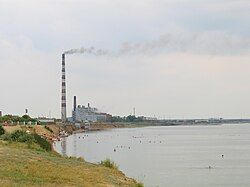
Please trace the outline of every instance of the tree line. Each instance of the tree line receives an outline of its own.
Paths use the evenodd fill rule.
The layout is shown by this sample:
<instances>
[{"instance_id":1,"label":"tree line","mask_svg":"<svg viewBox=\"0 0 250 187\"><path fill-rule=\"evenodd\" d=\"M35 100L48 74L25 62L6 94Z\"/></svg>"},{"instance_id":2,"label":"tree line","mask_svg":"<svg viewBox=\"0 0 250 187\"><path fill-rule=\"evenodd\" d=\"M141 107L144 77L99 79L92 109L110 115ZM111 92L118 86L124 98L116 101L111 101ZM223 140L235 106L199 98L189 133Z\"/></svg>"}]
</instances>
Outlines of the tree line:
<instances>
[{"instance_id":1,"label":"tree line","mask_svg":"<svg viewBox=\"0 0 250 187\"><path fill-rule=\"evenodd\" d=\"M133 115L128 115L130 116L119 117L121 116L113 116L108 119L107 118L107 122L140 122L144 121L143 117L137 117Z\"/></svg>"},{"instance_id":2,"label":"tree line","mask_svg":"<svg viewBox=\"0 0 250 187\"><path fill-rule=\"evenodd\" d=\"M20 116L15 115L11 115L7 114L9 115L5 115L1 117L0 118L0 123L9 122L15 122L13 123L20 122L37 122L37 120L33 118L32 118L28 115L24 115L20 117Z\"/></svg>"}]
</instances>

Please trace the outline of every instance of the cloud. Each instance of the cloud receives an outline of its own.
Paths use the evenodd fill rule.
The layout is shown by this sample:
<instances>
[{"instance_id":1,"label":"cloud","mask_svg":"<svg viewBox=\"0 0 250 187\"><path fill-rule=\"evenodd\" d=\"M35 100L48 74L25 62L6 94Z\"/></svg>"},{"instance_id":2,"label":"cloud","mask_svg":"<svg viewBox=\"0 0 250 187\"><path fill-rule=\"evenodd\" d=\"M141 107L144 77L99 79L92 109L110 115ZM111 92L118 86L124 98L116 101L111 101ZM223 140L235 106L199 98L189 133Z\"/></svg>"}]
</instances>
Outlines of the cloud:
<instances>
[{"instance_id":1,"label":"cloud","mask_svg":"<svg viewBox=\"0 0 250 187\"><path fill-rule=\"evenodd\" d=\"M51 111L53 116L60 117L60 89L61 53L65 50L74 49L68 52L95 52L99 49L107 49L114 57L87 55L68 55L66 59L68 98L68 115L71 110L72 96L76 94L79 100L79 104L84 104L89 101L98 107L105 106L111 114L128 115L131 108L136 107L139 114L149 115L154 114L168 115L172 117L203 117L221 115L232 117L239 116L241 112L250 111L248 103L250 89L246 86L250 80L249 55L250 20L249 1L217 0L135 0L119 1L114 0L48 1L15 0L11 1L1 1L0 16L1 31L0 36L0 78L2 82L0 96L0 110L10 113L22 114L24 108L29 108L33 117Z\"/></svg>"}]
</instances>

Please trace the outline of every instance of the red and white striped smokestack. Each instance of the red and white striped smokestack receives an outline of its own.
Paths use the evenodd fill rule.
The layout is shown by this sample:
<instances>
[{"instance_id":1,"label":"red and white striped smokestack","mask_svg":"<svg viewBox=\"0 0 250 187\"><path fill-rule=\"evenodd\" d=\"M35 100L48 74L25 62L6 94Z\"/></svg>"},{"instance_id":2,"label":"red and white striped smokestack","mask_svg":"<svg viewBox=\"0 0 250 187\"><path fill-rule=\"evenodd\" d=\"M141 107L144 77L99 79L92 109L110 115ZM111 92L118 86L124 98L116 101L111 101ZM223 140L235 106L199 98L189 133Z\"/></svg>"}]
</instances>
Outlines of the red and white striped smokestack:
<instances>
[{"instance_id":1,"label":"red and white striped smokestack","mask_svg":"<svg viewBox=\"0 0 250 187\"><path fill-rule=\"evenodd\" d=\"M62 122L66 122L67 118L66 111L66 81L65 66L65 54L62 54L62 88L61 92L62 90L61 95L61 118Z\"/></svg>"}]
</instances>

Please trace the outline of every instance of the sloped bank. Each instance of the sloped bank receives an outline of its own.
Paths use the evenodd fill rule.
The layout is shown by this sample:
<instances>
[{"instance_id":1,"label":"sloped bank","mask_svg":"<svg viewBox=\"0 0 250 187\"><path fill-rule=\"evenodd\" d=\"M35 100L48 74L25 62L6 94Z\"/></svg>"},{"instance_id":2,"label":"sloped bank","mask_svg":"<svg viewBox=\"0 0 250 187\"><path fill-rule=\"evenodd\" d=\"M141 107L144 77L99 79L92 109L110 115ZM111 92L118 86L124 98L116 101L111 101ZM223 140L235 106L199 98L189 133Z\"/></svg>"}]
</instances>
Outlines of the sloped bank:
<instances>
[{"instance_id":1,"label":"sloped bank","mask_svg":"<svg viewBox=\"0 0 250 187\"><path fill-rule=\"evenodd\" d=\"M53 151L47 151L43 148L44 142L37 141L37 139L32 137L33 136L19 130L18 132L14 132L11 134L2 134L0 141L0 186L133 186L143 186L132 179L127 177L120 171L115 168L111 168L96 164L89 163L80 158L74 158L64 157ZM22 140L22 143L18 142Z\"/></svg>"}]
</instances>

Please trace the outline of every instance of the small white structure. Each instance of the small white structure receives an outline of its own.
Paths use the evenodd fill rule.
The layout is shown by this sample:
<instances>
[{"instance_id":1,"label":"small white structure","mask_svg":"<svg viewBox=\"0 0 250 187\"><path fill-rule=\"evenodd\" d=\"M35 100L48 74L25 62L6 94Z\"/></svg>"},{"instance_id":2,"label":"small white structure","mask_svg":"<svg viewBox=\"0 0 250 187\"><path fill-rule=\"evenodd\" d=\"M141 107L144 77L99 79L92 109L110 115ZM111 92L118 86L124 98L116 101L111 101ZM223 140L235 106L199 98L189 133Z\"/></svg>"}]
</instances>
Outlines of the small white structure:
<instances>
[{"instance_id":1,"label":"small white structure","mask_svg":"<svg viewBox=\"0 0 250 187\"><path fill-rule=\"evenodd\" d=\"M47 118L38 118L37 121L43 124L52 123L56 122L55 121L55 119Z\"/></svg>"}]
</instances>

